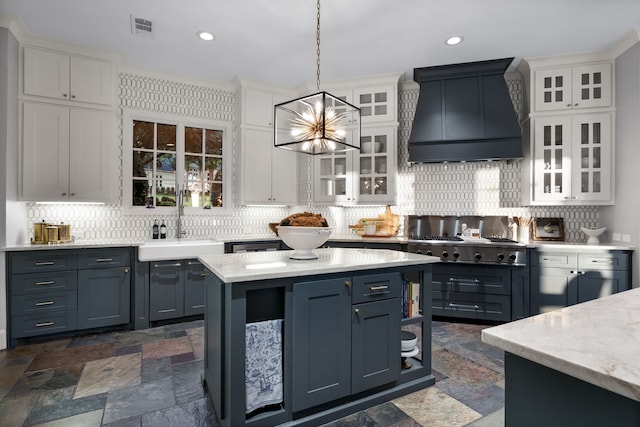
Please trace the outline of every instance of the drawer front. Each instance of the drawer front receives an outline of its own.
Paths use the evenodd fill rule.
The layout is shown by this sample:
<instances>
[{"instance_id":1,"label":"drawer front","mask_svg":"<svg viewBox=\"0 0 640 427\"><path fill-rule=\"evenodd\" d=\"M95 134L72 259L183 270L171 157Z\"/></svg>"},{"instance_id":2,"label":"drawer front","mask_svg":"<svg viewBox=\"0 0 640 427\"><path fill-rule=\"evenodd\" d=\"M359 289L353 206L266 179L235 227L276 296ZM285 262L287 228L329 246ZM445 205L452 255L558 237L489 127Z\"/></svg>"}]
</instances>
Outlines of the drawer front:
<instances>
[{"instance_id":1,"label":"drawer front","mask_svg":"<svg viewBox=\"0 0 640 427\"><path fill-rule=\"evenodd\" d=\"M34 336L76 330L77 328L77 312L74 310L51 313L45 313L36 315L11 317L11 338L18 338Z\"/></svg>"},{"instance_id":2,"label":"drawer front","mask_svg":"<svg viewBox=\"0 0 640 427\"><path fill-rule=\"evenodd\" d=\"M628 270L629 266L629 255L622 253L604 253L600 254L592 253L580 253L578 256L578 263L579 269L612 270Z\"/></svg>"},{"instance_id":3,"label":"drawer front","mask_svg":"<svg viewBox=\"0 0 640 427\"><path fill-rule=\"evenodd\" d=\"M432 282L432 289L445 292L501 294L506 295L510 295L511 291L511 270L507 268L502 269L495 267L473 267L464 265L448 266L443 266L435 265L433 269Z\"/></svg>"},{"instance_id":4,"label":"drawer front","mask_svg":"<svg viewBox=\"0 0 640 427\"><path fill-rule=\"evenodd\" d=\"M73 290L71 291L62 291L38 294L27 294L12 296L11 303L12 316L16 316L68 310L77 310L77 291Z\"/></svg>"},{"instance_id":5,"label":"drawer front","mask_svg":"<svg viewBox=\"0 0 640 427\"><path fill-rule=\"evenodd\" d=\"M401 295L401 277L400 273L385 273L385 274L358 276L353 278L353 285L352 304L394 298L399 298Z\"/></svg>"},{"instance_id":6,"label":"drawer front","mask_svg":"<svg viewBox=\"0 0 640 427\"><path fill-rule=\"evenodd\" d=\"M553 267L574 268L577 268L577 253L573 252L539 252L537 256L532 257L533 259L532 266L537 266L535 265Z\"/></svg>"},{"instance_id":7,"label":"drawer front","mask_svg":"<svg viewBox=\"0 0 640 427\"><path fill-rule=\"evenodd\" d=\"M38 273L22 274L12 275L10 285L11 295L17 295L29 293L47 293L53 291L73 290L77 289L77 271L60 271L62 272Z\"/></svg>"},{"instance_id":8,"label":"drawer front","mask_svg":"<svg viewBox=\"0 0 640 427\"><path fill-rule=\"evenodd\" d=\"M436 316L443 316L498 321L511 321L511 304L509 296L501 295L478 294L462 293L448 293L434 290L432 293L432 314Z\"/></svg>"},{"instance_id":9,"label":"drawer front","mask_svg":"<svg viewBox=\"0 0 640 427\"><path fill-rule=\"evenodd\" d=\"M78 269L106 268L124 266L130 266L130 248L105 248L103 249L97 249L88 251L78 255Z\"/></svg>"},{"instance_id":10,"label":"drawer front","mask_svg":"<svg viewBox=\"0 0 640 427\"><path fill-rule=\"evenodd\" d=\"M12 274L54 271L73 270L77 268L77 255L57 251L39 250L34 252L16 254L16 253L11 254L11 272Z\"/></svg>"}]
</instances>

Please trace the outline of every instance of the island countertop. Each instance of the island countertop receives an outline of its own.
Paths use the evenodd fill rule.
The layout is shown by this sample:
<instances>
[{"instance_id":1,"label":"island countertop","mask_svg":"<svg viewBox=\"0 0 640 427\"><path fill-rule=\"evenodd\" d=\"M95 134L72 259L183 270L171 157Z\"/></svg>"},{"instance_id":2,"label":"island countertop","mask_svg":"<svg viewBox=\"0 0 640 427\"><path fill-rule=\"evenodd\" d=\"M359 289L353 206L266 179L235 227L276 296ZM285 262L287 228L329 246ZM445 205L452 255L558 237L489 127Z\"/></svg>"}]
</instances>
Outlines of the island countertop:
<instances>
[{"instance_id":1,"label":"island countertop","mask_svg":"<svg viewBox=\"0 0 640 427\"><path fill-rule=\"evenodd\" d=\"M482 340L515 355L579 379L636 401L640 401L640 366L638 362L640 351L640 327L637 319L640 312L640 287L620 293L486 329L482 333Z\"/></svg>"},{"instance_id":2,"label":"island countertop","mask_svg":"<svg viewBox=\"0 0 640 427\"><path fill-rule=\"evenodd\" d=\"M198 259L222 281L226 283L290 277L297 277L339 272L365 270L380 268L419 265L440 262L438 257L429 256L398 251L379 249L330 248L314 249L319 258L315 260L297 260L289 259L289 255L293 251L276 251L254 252L202 256Z\"/></svg>"}]
</instances>

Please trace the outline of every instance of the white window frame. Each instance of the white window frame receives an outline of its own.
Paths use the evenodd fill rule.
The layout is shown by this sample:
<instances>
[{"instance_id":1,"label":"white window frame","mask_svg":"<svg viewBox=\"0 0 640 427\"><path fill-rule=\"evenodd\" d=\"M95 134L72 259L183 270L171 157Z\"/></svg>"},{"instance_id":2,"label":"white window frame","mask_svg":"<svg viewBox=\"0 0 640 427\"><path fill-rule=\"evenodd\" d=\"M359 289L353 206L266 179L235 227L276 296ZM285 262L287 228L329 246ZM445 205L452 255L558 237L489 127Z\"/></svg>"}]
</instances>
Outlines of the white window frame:
<instances>
[{"instance_id":1,"label":"white window frame","mask_svg":"<svg viewBox=\"0 0 640 427\"><path fill-rule=\"evenodd\" d=\"M123 138L122 145L123 149L122 162L122 206L124 214L135 215L144 215L159 217L178 214L178 207L157 207L152 209L141 206L132 206L132 191L133 173L132 169L133 155L133 120L176 125L176 182L179 189L184 183L184 163L185 149L184 135L185 127L193 127L219 130L223 131L223 143L222 147L223 167L222 177L223 189L222 207L212 207L206 210L202 207L193 207L185 202L184 215L227 215L232 213L233 192L232 179L233 164L232 141L232 127L230 123L200 119L178 117L153 112L124 109L123 114Z\"/></svg>"}]
</instances>

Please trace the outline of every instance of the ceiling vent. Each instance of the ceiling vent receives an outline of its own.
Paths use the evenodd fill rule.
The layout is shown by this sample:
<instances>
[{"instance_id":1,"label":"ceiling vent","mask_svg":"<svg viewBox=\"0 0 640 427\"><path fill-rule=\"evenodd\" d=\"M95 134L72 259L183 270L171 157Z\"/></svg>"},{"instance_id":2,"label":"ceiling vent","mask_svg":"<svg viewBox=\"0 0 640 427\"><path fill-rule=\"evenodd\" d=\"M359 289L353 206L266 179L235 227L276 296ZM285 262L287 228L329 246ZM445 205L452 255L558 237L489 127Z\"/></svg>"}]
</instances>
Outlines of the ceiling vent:
<instances>
[{"instance_id":1,"label":"ceiling vent","mask_svg":"<svg viewBox=\"0 0 640 427\"><path fill-rule=\"evenodd\" d=\"M154 32L154 22L151 20L135 17L131 14L131 28L132 34L144 37L149 37L153 38Z\"/></svg>"}]
</instances>

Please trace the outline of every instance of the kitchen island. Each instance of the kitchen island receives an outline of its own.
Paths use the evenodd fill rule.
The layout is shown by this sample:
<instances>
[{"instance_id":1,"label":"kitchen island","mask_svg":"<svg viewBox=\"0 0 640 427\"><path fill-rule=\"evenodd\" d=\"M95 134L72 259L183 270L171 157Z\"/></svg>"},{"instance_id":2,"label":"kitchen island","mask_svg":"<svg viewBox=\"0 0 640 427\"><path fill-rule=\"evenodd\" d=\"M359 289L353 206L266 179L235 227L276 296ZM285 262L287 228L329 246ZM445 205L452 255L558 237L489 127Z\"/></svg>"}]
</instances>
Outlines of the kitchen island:
<instances>
[{"instance_id":1,"label":"kitchen island","mask_svg":"<svg viewBox=\"0 0 640 427\"><path fill-rule=\"evenodd\" d=\"M431 265L439 258L381 249L324 248L315 250L318 260L290 260L288 251L242 253L198 257L211 273L206 284L205 339L205 366L204 381L222 426L319 425L434 384L435 379L431 372ZM407 325L420 330L421 356L407 357L410 369L402 369L400 330ZM421 315L402 320L403 283L420 283Z\"/></svg>"},{"instance_id":2,"label":"kitchen island","mask_svg":"<svg viewBox=\"0 0 640 427\"><path fill-rule=\"evenodd\" d=\"M481 340L505 350L505 426L640 426L640 327L637 319L640 312L640 289L636 288L631 290L483 330Z\"/></svg>"}]
</instances>

